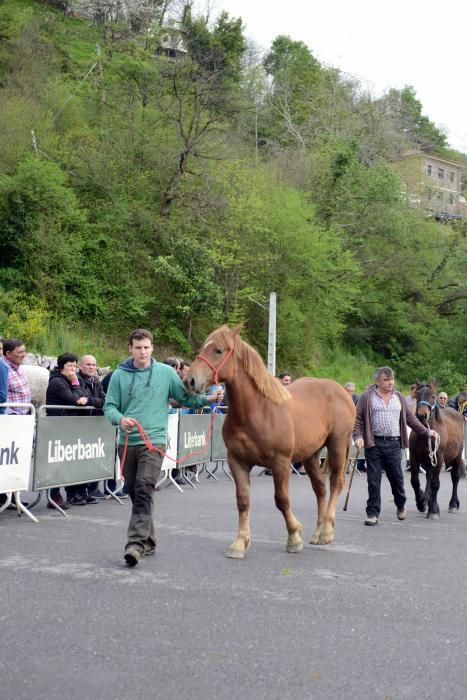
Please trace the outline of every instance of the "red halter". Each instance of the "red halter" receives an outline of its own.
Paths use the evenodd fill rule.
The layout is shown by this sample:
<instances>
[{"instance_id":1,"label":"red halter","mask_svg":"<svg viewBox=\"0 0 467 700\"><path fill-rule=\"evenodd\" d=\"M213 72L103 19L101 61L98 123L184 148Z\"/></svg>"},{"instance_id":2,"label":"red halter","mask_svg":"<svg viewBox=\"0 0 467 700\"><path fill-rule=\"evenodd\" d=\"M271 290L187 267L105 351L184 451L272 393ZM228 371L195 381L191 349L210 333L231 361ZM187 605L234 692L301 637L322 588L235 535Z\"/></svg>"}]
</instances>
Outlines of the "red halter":
<instances>
[{"instance_id":1,"label":"red halter","mask_svg":"<svg viewBox=\"0 0 467 700\"><path fill-rule=\"evenodd\" d=\"M218 374L221 369L227 361L232 353L234 348L232 347L227 354L221 363L218 368L214 367L207 358L202 355L197 355L195 359L199 359L203 361L212 369L214 374L213 381L214 384L219 384L219 378Z\"/></svg>"}]
</instances>

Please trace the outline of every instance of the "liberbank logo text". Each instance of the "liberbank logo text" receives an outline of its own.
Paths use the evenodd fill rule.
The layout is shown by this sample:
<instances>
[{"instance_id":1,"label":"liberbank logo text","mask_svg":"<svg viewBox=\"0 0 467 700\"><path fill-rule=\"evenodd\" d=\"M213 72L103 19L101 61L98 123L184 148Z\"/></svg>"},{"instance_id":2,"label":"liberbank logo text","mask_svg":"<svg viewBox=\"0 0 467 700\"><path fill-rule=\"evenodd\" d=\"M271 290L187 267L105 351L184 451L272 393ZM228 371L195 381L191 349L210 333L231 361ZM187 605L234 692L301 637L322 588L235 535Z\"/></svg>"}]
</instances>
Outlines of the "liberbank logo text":
<instances>
[{"instance_id":1,"label":"liberbank logo text","mask_svg":"<svg viewBox=\"0 0 467 700\"><path fill-rule=\"evenodd\" d=\"M53 463L80 460L87 460L105 458L105 453L104 449L105 445L101 438L94 442L83 442L79 437L76 442L68 444L63 444L61 440L48 441L48 462Z\"/></svg>"},{"instance_id":2,"label":"liberbank logo text","mask_svg":"<svg viewBox=\"0 0 467 700\"><path fill-rule=\"evenodd\" d=\"M190 449L194 447L206 446L206 435L204 431L202 433L194 432L195 433L187 432L184 433L184 447L185 449L189 448Z\"/></svg>"}]
</instances>

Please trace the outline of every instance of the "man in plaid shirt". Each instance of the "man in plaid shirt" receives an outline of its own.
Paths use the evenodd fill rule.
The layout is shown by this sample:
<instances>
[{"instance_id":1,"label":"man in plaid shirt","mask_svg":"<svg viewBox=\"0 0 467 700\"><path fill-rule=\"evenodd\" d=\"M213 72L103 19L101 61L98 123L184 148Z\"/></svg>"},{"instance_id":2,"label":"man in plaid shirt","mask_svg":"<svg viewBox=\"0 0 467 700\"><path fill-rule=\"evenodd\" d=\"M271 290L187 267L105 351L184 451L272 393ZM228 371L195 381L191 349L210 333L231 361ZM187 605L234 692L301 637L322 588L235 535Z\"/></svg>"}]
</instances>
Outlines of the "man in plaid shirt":
<instances>
[{"instance_id":1,"label":"man in plaid shirt","mask_svg":"<svg viewBox=\"0 0 467 700\"><path fill-rule=\"evenodd\" d=\"M3 345L4 361L8 368L8 402L23 403L31 403L31 393L28 381L23 368L21 366L25 358L26 350L23 341L17 338L12 338L4 341ZM29 413L29 408L14 407L8 409L8 413L20 415Z\"/></svg>"}]
</instances>

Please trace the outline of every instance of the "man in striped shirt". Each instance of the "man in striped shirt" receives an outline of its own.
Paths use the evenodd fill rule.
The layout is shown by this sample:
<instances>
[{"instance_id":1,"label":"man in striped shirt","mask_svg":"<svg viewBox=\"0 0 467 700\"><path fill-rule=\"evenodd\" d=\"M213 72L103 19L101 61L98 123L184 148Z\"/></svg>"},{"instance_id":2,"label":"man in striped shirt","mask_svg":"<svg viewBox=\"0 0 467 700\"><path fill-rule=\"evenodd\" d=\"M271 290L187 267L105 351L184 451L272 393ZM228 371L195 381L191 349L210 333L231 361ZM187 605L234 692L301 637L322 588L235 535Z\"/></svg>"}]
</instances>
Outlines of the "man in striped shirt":
<instances>
[{"instance_id":1,"label":"man in striped shirt","mask_svg":"<svg viewBox=\"0 0 467 700\"><path fill-rule=\"evenodd\" d=\"M4 361L8 369L8 396L7 401L13 403L31 403L31 393L28 381L22 366L26 355L26 350L23 341L17 338L11 338L4 341L3 345ZM23 408L19 406L8 408L8 413L20 415L29 413L29 408Z\"/></svg>"},{"instance_id":2,"label":"man in striped shirt","mask_svg":"<svg viewBox=\"0 0 467 700\"><path fill-rule=\"evenodd\" d=\"M401 450L408 447L407 425L417 433L436 437L438 433L425 427L410 410L403 394L394 389L395 382L393 369L383 366L375 371L375 384L361 395L356 408L356 420L353 433L354 443L358 449L365 448L365 456L367 467L368 496L365 525L377 525L381 509L381 485L382 471L385 470L392 490L399 520L405 520L407 514L403 472L401 466Z\"/></svg>"}]
</instances>

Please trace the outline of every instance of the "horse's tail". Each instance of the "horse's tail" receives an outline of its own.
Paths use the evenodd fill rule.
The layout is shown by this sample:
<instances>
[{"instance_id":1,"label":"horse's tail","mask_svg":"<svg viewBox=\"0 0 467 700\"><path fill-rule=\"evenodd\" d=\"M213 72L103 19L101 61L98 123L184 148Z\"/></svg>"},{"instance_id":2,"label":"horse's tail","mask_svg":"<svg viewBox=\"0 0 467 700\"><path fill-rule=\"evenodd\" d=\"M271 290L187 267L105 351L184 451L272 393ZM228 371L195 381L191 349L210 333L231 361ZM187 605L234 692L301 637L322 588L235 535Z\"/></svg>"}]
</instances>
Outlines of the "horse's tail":
<instances>
[{"instance_id":1,"label":"horse's tail","mask_svg":"<svg viewBox=\"0 0 467 700\"><path fill-rule=\"evenodd\" d=\"M467 474L467 470L466 465L463 459L461 459L459 470L459 478L466 478Z\"/></svg>"}]
</instances>

